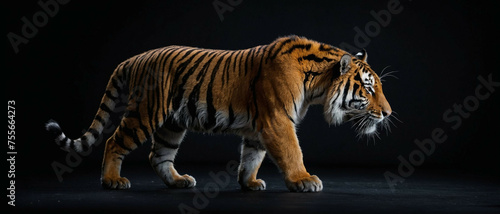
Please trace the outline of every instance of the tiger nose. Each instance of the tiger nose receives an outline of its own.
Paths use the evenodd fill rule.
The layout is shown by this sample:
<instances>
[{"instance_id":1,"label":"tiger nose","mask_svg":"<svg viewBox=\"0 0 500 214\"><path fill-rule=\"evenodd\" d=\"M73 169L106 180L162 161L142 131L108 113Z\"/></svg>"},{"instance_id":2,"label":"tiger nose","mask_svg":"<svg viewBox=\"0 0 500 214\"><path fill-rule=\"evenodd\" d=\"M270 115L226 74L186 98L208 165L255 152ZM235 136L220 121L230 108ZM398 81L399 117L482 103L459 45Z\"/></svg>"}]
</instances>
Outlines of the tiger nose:
<instances>
[{"instance_id":1,"label":"tiger nose","mask_svg":"<svg viewBox=\"0 0 500 214\"><path fill-rule=\"evenodd\" d=\"M392 110L390 109L384 109L386 110L382 110L382 114L384 117L388 117L392 112Z\"/></svg>"}]
</instances>

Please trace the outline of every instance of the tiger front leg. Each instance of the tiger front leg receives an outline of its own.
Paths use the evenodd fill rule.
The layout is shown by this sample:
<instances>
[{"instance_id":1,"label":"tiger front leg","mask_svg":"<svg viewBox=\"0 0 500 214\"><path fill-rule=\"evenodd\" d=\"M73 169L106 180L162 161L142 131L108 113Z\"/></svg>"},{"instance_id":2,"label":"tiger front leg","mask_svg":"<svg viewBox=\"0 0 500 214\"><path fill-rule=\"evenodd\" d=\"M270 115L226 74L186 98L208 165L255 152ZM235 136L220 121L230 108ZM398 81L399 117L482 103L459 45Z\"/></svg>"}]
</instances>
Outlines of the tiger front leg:
<instances>
[{"instance_id":1,"label":"tiger front leg","mask_svg":"<svg viewBox=\"0 0 500 214\"><path fill-rule=\"evenodd\" d=\"M261 179L256 178L257 173L264 158L266 153L265 149L258 140L251 140L244 138L241 147L241 158L239 167L238 172L238 182L243 190L266 190L266 183Z\"/></svg>"},{"instance_id":2,"label":"tiger front leg","mask_svg":"<svg viewBox=\"0 0 500 214\"><path fill-rule=\"evenodd\" d=\"M322 191L323 187L322 182L317 176L311 175L307 172L303 162L303 157L296 134L294 124L286 117L281 117L277 116L272 119L265 122L266 126L262 130L260 136L261 140L270 156L283 174L284 176L286 185L289 190L293 192L317 192Z\"/></svg>"}]
</instances>

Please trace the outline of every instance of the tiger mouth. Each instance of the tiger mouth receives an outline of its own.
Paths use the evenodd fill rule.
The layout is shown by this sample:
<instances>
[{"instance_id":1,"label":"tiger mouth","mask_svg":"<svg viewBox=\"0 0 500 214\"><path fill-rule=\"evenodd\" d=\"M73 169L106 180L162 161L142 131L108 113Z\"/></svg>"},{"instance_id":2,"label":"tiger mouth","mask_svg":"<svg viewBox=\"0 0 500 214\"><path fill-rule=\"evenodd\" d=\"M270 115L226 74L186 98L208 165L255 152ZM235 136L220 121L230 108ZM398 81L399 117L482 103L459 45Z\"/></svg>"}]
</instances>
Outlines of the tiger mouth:
<instances>
[{"instance_id":1,"label":"tiger mouth","mask_svg":"<svg viewBox=\"0 0 500 214\"><path fill-rule=\"evenodd\" d=\"M344 118L348 122L352 122L352 126L358 134L358 136L378 136L379 131L378 130L379 128L390 130L388 122L387 117L381 117L380 115L376 115L366 112L368 113L350 114L346 114Z\"/></svg>"}]
</instances>

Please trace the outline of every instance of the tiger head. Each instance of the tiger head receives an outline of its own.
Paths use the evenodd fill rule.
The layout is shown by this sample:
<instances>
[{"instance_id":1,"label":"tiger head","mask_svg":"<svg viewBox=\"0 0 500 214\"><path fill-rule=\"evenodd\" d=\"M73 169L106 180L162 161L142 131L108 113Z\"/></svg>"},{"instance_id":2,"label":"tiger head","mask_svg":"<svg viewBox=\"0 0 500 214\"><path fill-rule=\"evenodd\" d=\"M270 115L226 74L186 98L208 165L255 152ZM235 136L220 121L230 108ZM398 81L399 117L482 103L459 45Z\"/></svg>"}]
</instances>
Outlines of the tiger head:
<instances>
[{"instance_id":1,"label":"tiger head","mask_svg":"<svg viewBox=\"0 0 500 214\"><path fill-rule=\"evenodd\" d=\"M389 117L392 113L392 109L383 93L381 80L377 74L373 71L367 63L367 52L363 50L354 57L349 54L343 55L340 60L332 68L334 73L339 71L340 75L333 83L325 100L325 118L331 124L339 124L348 121L353 121L359 135L377 135L377 127L389 128Z\"/></svg>"}]
</instances>

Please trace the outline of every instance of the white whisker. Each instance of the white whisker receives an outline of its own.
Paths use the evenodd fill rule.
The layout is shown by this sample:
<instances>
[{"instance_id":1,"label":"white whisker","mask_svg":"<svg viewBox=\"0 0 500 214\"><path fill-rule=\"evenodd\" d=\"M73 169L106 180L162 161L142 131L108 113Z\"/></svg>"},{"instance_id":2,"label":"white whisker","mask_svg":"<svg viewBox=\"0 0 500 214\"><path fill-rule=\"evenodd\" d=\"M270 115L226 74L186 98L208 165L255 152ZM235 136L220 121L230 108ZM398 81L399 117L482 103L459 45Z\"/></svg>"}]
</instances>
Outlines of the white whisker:
<instances>
[{"instance_id":1,"label":"white whisker","mask_svg":"<svg viewBox=\"0 0 500 214\"><path fill-rule=\"evenodd\" d=\"M396 79L400 79L398 77L393 74L398 72L400 71L391 71L384 74L381 74L379 77L381 81L385 81L384 77L385 78L388 77L392 77Z\"/></svg>"},{"instance_id":2,"label":"white whisker","mask_svg":"<svg viewBox=\"0 0 500 214\"><path fill-rule=\"evenodd\" d=\"M391 66L392 65L387 65L389 66L384 67L379 75L380 76L382 76L383 75L385 70Z\"/></svg>"}]
</instances>

